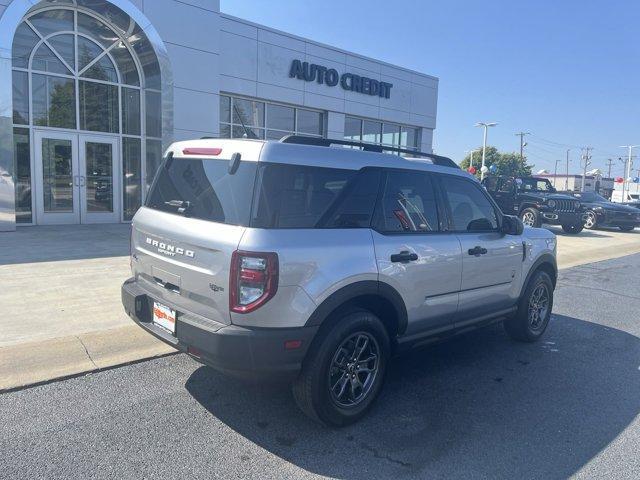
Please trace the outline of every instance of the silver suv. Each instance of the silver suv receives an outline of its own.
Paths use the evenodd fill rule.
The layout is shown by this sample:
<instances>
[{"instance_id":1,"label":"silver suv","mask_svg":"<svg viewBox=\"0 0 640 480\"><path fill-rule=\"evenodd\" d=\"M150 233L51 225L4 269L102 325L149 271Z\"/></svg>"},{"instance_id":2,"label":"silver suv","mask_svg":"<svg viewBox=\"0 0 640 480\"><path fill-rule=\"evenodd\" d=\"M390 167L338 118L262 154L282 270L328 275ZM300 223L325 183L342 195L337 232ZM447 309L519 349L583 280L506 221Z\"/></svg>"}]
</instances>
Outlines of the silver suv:
<instances>
[{"instance_id":1,"label":"silver suv","mask_svg":"<svg viewBox=\"0 0 640 480\"><path fill-rule=\"evenodd\" d=\"M501 320L513 339L529 342L539 339L550 319L557 273L555 236L546 230L524 227L518 218L504 215L480 184L447 158L414 152L420 159L385 153L377 146L291 136L277 142L207 139L175 143L169 148L144 204L133 219L131 239L132 277L121 287L124 310L144 329L201 362L228 373L264 377L271 375L290 377L298 406L309 416L326 424L345 425L362 417L380 392L391 355L412 347Z\"/></svg>"}]
</instances>

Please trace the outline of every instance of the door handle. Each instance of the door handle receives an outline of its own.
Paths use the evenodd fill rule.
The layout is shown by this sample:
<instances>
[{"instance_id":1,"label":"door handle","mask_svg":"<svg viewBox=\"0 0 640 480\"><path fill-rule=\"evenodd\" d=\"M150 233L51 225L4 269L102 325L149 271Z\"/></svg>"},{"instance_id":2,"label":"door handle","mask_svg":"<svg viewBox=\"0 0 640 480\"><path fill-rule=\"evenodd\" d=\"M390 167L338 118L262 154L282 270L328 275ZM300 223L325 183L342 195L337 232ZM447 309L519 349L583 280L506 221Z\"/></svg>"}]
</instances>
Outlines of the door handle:
<instances>
[{"instance_id":1,"label":"door handle","mask_svg":"<svg viewBox=\"0 0 640 480\"><path fill-rule=\"evenodd\" d=\"M487 253L487 249L480 246L477 246L473 248L468 250L468 254L474 256L478 256L483 255Z\"/></svg>"},{"instance_id":2,"label":"door handle","mask_svg":"<svg viewBox=\"0 0 640 480\"><path fill-rule=\"evenodd\" d=\"M396 263L397 262L405 262L414 261L418 260L418 256L416 253L412 253L408 251L400 251L402 252L396 254L392 254L390 258L392 262Z\"/></svg>"},{"instance_id":3,"label":"door handle","mask_svg":"<svg viewBox=\"0 0 640 480\"><path fill-rule=\"evenodd\" d=\"M80 186L85 186L85 177L83 176L78 177L80 178Z\"/></svg>"},{"instance_id":4,"label":"door handle","mask_svg":"<svg viewBox=\"0 0 640 480\"><path fill-rule=\"evenodd\" d=\"M79 186L79 176L75 176L73 177L75 186Z\"/></svg>"}]
</instances>

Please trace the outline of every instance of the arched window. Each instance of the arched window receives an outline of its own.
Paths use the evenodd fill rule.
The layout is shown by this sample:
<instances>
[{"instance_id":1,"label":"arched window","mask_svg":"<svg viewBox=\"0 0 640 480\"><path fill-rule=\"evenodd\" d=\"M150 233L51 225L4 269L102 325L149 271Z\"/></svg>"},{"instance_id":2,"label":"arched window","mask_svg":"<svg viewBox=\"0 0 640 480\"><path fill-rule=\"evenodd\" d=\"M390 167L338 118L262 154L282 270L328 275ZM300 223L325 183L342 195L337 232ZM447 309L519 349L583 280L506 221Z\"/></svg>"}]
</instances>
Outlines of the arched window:
<instances>
[{"instance_id":1,"label":"arched window","mask_svg":"<svg viewBox=\"0 0 640 480\"><path fill-rule=\"evenodd\" d=\"M40 3L29 11L15 33L13 47L13 114L15 154L29 155L29 143L34 138L29 129L62 129L80 134L93 132L112 135L119 139L121 169L121 178L112 181L122 182L121 220L130 220L142 201L144 179L152 177L160 160L162 148L162 117L160 67L152 45L142 28L123 11L106 1L94 0L48 0ZM34 178L24 159L17 158L16 210L19 222L32 222L31 194L24 195L26 189L33 192Z\"/></svg>"}]
</instances>

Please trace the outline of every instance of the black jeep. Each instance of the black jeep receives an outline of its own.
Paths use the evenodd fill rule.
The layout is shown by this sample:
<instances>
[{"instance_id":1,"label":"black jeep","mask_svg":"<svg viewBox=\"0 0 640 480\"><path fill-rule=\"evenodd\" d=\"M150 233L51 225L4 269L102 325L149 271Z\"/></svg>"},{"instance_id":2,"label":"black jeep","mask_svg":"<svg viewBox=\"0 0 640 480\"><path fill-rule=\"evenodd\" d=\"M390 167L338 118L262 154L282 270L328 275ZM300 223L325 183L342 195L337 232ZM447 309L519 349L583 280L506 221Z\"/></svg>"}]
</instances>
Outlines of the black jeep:
<instances>
[{"instance_id":1,"label":"black jeep","mask_svg":"<svg viewBox=\"0 0 640 480\"><path fill-rule=\"evenodd\" d=\"M481 182L500 207L505 214L518 215L526 226L538 227L544 224L561 225L564 231L571 234L578 234L584 228L584 211L579 201L571 196L557 193L549 180L544 178L527 177L490 176L486 178Z\"/></svg>"}]
</instances>

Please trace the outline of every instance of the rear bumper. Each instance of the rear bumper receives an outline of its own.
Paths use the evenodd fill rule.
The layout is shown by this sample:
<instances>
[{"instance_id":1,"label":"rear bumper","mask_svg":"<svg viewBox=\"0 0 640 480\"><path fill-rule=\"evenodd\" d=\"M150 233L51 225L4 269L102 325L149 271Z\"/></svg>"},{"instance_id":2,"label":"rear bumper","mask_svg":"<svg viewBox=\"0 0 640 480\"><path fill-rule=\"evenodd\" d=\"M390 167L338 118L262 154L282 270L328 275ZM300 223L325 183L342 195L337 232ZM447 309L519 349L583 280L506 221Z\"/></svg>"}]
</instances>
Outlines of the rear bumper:
<instances>
[{"instance_id":1,"label":"rear bumper","mask_svg":"<svg viewBox=\"0 0 640 480\"><path fill-rule=\"evenodd\" d=\"M157 338L201 362L225 373L242 377L255 378L265 377L294 378L301 368L303 360L318 327L280 328L251 328L207 322L206 326L197 324L188 313L177 310L176 329L175 336L152 323L152 314L153 298L132 278L124 282L121 291L123 307L129 316L139 325ZM285 341L301 340L300 348L289 350L285 349ZM163 300L162 303L173 309L172 305Z\"/></svg>"}]
</instances>

